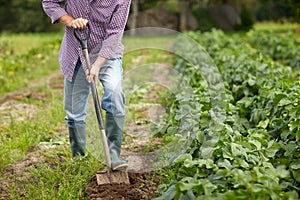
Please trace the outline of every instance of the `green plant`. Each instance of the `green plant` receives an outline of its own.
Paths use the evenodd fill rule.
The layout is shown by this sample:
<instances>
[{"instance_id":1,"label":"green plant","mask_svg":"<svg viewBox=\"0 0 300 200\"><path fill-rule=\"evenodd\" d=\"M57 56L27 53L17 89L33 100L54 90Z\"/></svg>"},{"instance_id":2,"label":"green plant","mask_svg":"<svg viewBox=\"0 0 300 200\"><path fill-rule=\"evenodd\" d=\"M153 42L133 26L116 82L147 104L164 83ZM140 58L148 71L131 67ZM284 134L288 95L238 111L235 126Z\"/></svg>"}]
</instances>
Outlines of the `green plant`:
<instances>
[{"instance_id":1,"label":"green plant","mask_svg":"<svg viewBox=\"0 0 300 200\"><path fill-rule=\"evenodd\" d=\"M299 157L300 143L298 119L299 107L299 87L297 83L300 79L299 74L290 68L273 61L267 56L257 51L247 42L241 43L238 35L230 37L219 31L202 34L192 32L188 35L204 46L221 72L225 93L224 100L226 119L222 122L210 117L214 112L214 107L211 90L212 86L206 85L208 79L202 75L204 71L199 69L195 62L199 58L206 58L201 51L194 51L195 47L183 42L185 40L179 39L179 49L188 59L178 58L177 63L184 77L193 88L189 94L180 93L175 95L169 110L169 115L164 126L157 129L161 135L181 134L189 131L191 143L185 152L178 157L173 163L173 172L176 176L169 184L158 199L201 199L205 198L214 199L230 199L234 198L243 199L297 199L300 190L299 173ZM199 59L198 65L213 66L209 59ZM195 96L193 103L186 103L184 99L190 99ZM188 120L190 127L186 126L181 120ZM192 107L186 113L181 112L189 107Z\"/></svg>"},{"instance_id":2,"label":"green plant","mask_svg":"<svg viewBox=\"0 0 300 200\"><path fill-rule=\"evenodd\" d=\"M298 49L300 43L300 39L294 36L292 32L288 31L287 33L276 33L275 31L271 31L265 30L267 31L252 31L248 33L248 40L251 45L260 50L265 54L271 57L273 60L294 68L294 69L299 70L300 68L300 53Z\"/></svg>"}]
</instances>

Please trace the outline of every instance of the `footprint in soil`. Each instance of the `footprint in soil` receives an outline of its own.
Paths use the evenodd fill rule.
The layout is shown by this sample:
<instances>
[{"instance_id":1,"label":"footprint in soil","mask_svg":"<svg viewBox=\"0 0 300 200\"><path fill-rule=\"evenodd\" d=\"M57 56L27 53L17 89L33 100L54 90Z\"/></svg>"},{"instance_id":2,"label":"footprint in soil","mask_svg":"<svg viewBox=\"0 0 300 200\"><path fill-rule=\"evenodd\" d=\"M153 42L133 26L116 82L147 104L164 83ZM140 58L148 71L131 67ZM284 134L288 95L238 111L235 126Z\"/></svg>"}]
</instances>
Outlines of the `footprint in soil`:
<instances>
[{"instance_id":1,"label":"footprint in soil","mask_svg":"<svg viewBox=\"0 0 300 200\"><path fill-rule=\"evenodd\" d=\"M130 184L112 184L98 185L97 182L96 176L93 177L88 187L87 191L87 195L88 199L93 200L112 200L110 199L117 200L148 200L152 199L157 196L156 190L159 183L159 176L153 173L128 173Z\"/></svg>"}]
</instances>

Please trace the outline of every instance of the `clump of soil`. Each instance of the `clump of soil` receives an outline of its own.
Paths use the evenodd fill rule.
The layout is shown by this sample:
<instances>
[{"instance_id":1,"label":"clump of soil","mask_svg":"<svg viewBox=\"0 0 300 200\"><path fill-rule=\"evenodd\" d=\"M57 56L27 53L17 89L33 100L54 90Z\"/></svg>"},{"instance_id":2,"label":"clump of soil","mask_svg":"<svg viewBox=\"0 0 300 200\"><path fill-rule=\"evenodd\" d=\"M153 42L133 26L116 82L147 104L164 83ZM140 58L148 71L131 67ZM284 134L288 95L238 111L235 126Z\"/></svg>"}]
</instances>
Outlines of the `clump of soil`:
<instances>
[{"instance_id":1,"label":"clump of soil","mask_svg":"<svg viewBox=\"0 0 300 200\"><path fill-rule=\"evenodd\" d=\"M160 177L153 173L128 173L130 184L112 184L98 185L97 182L96 176L93 177L89 184L87 191L87 195L88 199L93 200L149 200L154 198L158 196L157 192L157 187L159 184Z\"/></svg>"},{"instance_id":2,"label":"clump of soil","mask_svg":"<svg viewBox=\"0 0 300 200\"><path fill-rule=\"evenodd\" d=\"M35 112L37 109L35 105L20 103L14 100L10 100L2 104L0 104L0 120L1 118L0 125L2 125L9 124L12 120L13 119L17 122L21 122L32 119L34 118Z\"/></svg>"}]
</instances>

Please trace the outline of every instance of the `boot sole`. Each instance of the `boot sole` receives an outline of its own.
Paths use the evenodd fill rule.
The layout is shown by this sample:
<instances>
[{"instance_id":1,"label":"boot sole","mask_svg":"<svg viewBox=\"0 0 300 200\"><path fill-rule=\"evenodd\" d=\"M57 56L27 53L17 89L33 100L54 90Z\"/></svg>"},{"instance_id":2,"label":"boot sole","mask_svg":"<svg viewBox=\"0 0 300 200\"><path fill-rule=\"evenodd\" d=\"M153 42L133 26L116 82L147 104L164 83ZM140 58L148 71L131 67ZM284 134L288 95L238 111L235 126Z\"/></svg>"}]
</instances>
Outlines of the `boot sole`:
<instances>
[{"instance_id":1,"label":"boot sole","mask_svg":"<svg viewBox=\"0 0 300 200\"><path fill-rule=\"evenodd\" d=\"M123 164L116 166L112 168L113 171L117 171L124 170L128 167L128 164Z\"/></svg>"}]
</instances>

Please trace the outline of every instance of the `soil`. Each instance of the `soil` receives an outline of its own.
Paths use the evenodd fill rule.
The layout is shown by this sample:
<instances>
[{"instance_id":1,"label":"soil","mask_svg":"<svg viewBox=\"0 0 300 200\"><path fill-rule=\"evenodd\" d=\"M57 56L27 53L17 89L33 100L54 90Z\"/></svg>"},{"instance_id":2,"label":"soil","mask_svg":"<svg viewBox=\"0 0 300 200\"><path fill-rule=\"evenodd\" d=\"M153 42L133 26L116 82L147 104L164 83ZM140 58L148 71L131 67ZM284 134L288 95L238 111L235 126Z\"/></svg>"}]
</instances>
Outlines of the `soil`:
<instances>
[{"instance_id":1,"label":"soil","mask_svg":"<svg viewBox=\"0 0 300 200\"><path fill-rule=\"evenodd\" d=\"M93 177L88 187L87 191L87 195L88 199L93 200L140 200L144 199L145 200L152 199L157 196L156 190L159 183L159 177L153 173L128 173L130 184L112 184L98 185L97 182L96 177Z\"/></svg>"}]
</instances>

